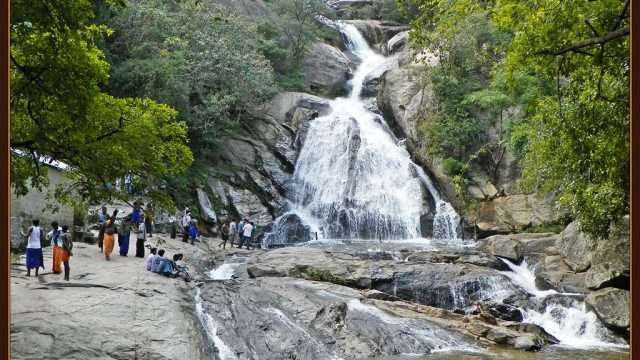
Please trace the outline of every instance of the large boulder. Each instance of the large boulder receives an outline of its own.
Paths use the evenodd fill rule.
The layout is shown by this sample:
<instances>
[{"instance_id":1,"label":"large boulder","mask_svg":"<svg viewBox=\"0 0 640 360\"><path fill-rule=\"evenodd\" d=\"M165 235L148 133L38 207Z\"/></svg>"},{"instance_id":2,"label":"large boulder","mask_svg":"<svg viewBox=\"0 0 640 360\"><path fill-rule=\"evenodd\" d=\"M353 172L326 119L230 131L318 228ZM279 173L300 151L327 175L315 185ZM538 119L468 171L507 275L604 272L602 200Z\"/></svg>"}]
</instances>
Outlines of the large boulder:
<instances>
[{"instance_id":1,"label":"large boulder","mask_svg":"<svg viewBox=\"0 0 640 360\"><path fill-rule=\"evenodd\" d=\"M522 195L524 194L498 197L490 200L481 201L477 221L477 226L481 233L488 234L493 234L519 232L530 226L540 225L557 221L559 214L554 210L551 199L540 198L536 195Z\"/></svg>"},{"instance_id":2,"label":"large boulder","mask_svg":"<svg viewBox=\"0 0 640 360\"><path fill-rule=\"evenodd\" d=\"M399 51L408 44L409 36L409 31L402 31L393 36L387 43L386 48L386 53L389 55L393 54Z\"/></svg>"},{"instance_id":3,"label":"large boulder","mask_svg":"<svg viewBox=\"0 0 640 360\"><path fill-rule=\"evenodd\" d=\"M322 98L314 95L301 92L282 92L277 95L268 103L259 110L262 111L268 116L280 123L283 123L289 121L295 109L300 108L316 111L321 115L327 114L330 110L330 106L328 100Z\"/></svg>"},{"instance_id":4,"label":"large boulder","mask_svg":"<svg viewBox=\"0 0 640 360\"><path fill-rule=\"evenodd\" d=\"M502 257L507 259L513 262L519 262L522 257L522 247L519 241L510 237L506 236L498 236L500 235L487 238L485 248L491 255Z\"/></svg>"},{"instance_id":5,"label":"large boulder","mask_svg":"<svg viewBox=\"0 0 640 360\"><path fill-rule=\"evenodd\" d=\"M626 289L630 289L629 269L625 269L624 265L619 263L612 263L607 262L603 263L599 263L594 265L586 272L585 281L587 288L595 290L606 287L613 287Z\"/></svg>"},{"instance_id":6,"label":"large boulder","mask_svg":"<svg viewBox=\"0 0 640 360\"><path fill-rule=\"evenodd\" d=\"M377 98L377 102L389 125L398 138L407 138L411 143L416 143L418 138L417 129L418 116L420 112L431 106L434 100L432 91L430 87L425 87L421 85L422 73L422 67L414 66L409 67L404 67L387 71L381 79Z\"/></svg>"},{"instance_id":7,"label":"large boulder","mask_svg":"<svg viewBox=\"0 0 640 360\"><path fill-rule=\"evenodd\" d=\"M594 249L595 241L579 230L579 224L576 222L571 222L561 233L556 246L561 255L563 256L564 260L571 269L578 272L586 271L591 265L591 256Z\"/></svg>"},{"instance_id":8,"label":"large boulder","mask_svg":"<svg viewBox=\"0 0 640 360\"><path fill-rule=\"evenodd\" d=\"M545 256L536 269L536 284L541 290L554 289L562 292L575 293L584 293L588 290L585 284L585 273L575 273L563 260L562 256L557 254Z\"/></svg>"},{"instance_id":9,"label":"large boulder","mask_svg":"<svg viewBox=\"0 0 640 360\"><path fill-rule=\"evenodd\" d=\"M594 311L600 320L607 326L617 330L628 331L630 324L630 292L622 289L606 288L591 293L586 297L585 301Z\"/></svg>"},{"instance_id":10,"label":"large boulder","mask_svg":"<svg viewBox=\"0 0 640 360\"><path fill-rule=\"evenodd\" d=\"M313 44L303 60L303 73L305 85L311 92L322 95L329 96L334 96L346 94L347 90L345 85L351 76L351 62L347 56L342 53L339 49L324 43L318 42Z\"/></svg>"},{"instance_id":11,"label":"large boulder","mask_svg":"<svg viewBox=\"0 0 640 360\"><path fill-rule=\"evenodd\" d=\"M623 277L628 277L630 269L629 256L630 251L629 238L629 216L627 215L618 223L613 226L607 239L598 240L582 232L577 221L570 223L561 234L557 242L556 247L566 263L575 271L581 272L593 267L589 275L590 286L599 286L597 282L617 281L626 281Z\"/></svg>"}]
</instances>

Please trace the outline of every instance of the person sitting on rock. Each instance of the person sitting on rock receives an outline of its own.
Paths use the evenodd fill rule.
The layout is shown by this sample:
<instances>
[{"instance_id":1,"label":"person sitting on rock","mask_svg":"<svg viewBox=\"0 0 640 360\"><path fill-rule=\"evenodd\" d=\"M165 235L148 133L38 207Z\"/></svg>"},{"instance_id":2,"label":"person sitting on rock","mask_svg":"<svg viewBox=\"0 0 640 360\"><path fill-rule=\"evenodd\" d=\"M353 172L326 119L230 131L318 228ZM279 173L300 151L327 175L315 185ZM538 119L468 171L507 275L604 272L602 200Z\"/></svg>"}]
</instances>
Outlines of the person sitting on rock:
<instances>
[{"instance_id":1,"label":"person sitting on rock","mask_svg":"<svg viewBox=\"0 0 640 360\"><path fill-rule=\"evenodd\" d=\"M163 257L165 253L165 249L160 249L157 254L153 259L151 265L151 271L157 273L159 272L161 263L162 263Z\"/></svg>"},{"instance_id":2,"label":"person sitting on rock","mask_svg":"<svg viewBox=\"0 0 640 360\"><path fill-rule=\"evenodd\" d=\"M165 276L170 277L175 277L176 266L174 261L172 261L166 258L162 257L160 260L158 268L158 273ZM174 260L176 258L175 254L174 256Z\"/></svg>"},{"instance_id":3,"label":"person sitting on rock","mask_svg":"<svg viewBox=\"0 0 640 360\"><path fill-rule=\"evenodd\" d=\"M156 256L157 250L155 247L150 249L150 253L145 262L145 268L147 271L151 271L153 261Z\"/></svg>"}]
</instances>

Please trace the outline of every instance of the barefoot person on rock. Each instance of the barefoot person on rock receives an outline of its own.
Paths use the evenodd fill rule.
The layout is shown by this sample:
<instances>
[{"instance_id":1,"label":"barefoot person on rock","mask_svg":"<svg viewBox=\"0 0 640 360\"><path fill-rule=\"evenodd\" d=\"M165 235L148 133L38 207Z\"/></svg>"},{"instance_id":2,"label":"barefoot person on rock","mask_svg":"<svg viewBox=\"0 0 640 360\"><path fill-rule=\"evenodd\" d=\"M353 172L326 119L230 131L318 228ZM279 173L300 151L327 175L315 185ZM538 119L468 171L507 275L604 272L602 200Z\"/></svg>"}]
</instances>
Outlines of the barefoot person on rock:
<instances>
[{"instance_id":1,"label":"barefoot person on rock","mask_svg":"<svg viewBox=\"0 0 640 360\"><path fill-rule=\"evenodd\" d=\"M120 230L118 234L119 252L120 256L127 256L129 249L129 244L131 229L131 216L129 215L124 218L120 227Z\"/></svg>"},{"instance_id":2,"label":"barefoot person on rock","mask_svg":"<svg viewBox=\"0 0 640 360\"><path fill-rule=\"evenodd\" d=\"M38 271L41 266L44 271L44 265L42 247L44 237L44 233L39 224L39 220L34 219L31 226L28 231L27 236L26 264L27 270L27 276L30 276L31 269L35 269L35 276L38 276Z\"/></svg>"},{"instance_id":3,"label":"barefoot person on rock","mask_svg":"<svg viewBox=\"0 0 640 360\"><path fill-rule=\"evenodd\" d=\"M72 253L73 244L72 240L71 235L68 231L68 226L63 224L62 231L60 237L62 241L61 256L61 260L64 265L64 279L69 282L70 271L70 267L69 262L70 258L73 254Z\"/></svg>"},{"instance_id":4,"label":"barefoot person on rock","mask_svg":"<svg viewBox=\"0 0 640 360\"><path fill-rule=\"evenodd\" d=\"M103 246L104 253L106 261L110 261L110 256L113 250L114 246L114 240L115 234L119 231L115 223L115 219L117 214L117 210L115 210L113 216L109 217L105 223Z\"/></svg>"},{"instance_id":5,"label":"barefoot person on rock","mask_svg":"<svg viewBox=\"0 0 640 360\"><path fill-rule=\"evenodd\" d=\"M59 226L55 221L51 223L52 230L47 234L52 246L52 272L56 274L61 273L61 256L62 242L60 236L62 230Z\"/></svg>"},{"instance_id":6,"label":"barefoot person on rock","mask_svg":"<svg viewBox=\"0 0 640 360\"><path fill-rule=\"evenodd\" d=\"M219 247L223 247L221 248L226 249L226 244L229 239L230 233L230 228L229 221L227 220L226 219L221 228L221 231L222 243L217 246Z\"/></svg>"}]
</instances>

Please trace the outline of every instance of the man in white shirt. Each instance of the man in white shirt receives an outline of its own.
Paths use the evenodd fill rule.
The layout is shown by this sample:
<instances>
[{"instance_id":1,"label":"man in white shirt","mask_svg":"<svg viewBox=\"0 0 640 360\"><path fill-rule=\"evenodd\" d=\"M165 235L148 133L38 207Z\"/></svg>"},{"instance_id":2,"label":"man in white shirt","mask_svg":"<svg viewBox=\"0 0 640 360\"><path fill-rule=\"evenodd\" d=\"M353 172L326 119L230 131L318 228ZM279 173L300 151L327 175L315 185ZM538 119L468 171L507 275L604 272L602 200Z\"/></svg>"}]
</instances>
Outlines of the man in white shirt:
<instances>
[{"instance_id":1,"label":"man in white shirt","mask_svg":"<svg viewBox=\"0 0 640 360\"><path fill-rule=\"evenodd\" d=\"M32 223L33 225L29 228L27 236L26 264L27 270L27 275L29 278L31 269L34 268L35 270L35 276L38 276L38 272L40 267L44 268L43 256L42 249L42 242L44 235L43 231L39 225L39 220L34 219Z\"/></svg>"},{"instance_id":2,"label":"man in white shirt","mask_svg":"<svg viewBox=\"0 0 640 360\"><path fill-rule=\"evenodd\" d=\"M243 228L243 239L240 244L239 248L242 248L243 243L246 243L247 249L249 249L251 241L253 228L254 228L253 224L251 221L245 220L245 224Z\"/></svg>"}]
</instances>

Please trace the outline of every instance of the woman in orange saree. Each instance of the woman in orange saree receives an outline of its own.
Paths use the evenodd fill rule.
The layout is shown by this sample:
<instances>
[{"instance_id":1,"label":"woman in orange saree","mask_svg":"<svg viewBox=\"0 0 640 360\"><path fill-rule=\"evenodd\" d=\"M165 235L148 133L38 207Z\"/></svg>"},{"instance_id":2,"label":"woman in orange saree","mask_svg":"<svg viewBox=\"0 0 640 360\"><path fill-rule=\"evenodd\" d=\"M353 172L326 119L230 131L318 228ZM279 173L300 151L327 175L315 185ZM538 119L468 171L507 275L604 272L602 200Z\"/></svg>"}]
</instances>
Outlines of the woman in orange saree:
<instances>
[{"instance_id":1,"label":"woman in orange saree","mask_svg":"<svg viewBox=\"0 0 640 360\"><path fill-rule=\"evenodd\" d=\"M62 260L62 239L60 238L61 230L59 227L57 222L52 222L51 226L52 230L48 234L52 247L52 258L53 256L52 271L53 273L58 274L62 272L61 266Z\"/></svg>"},{"instance_id":2,"label":"woman in orange saree","mask_svg":"<svg viewBox=\"0 0 640 360\"><path fill-rule=\"evenodd\" d=\"M105 223L104 235L103 244L103 250L106 260L110 260L110 256L113 250L114 246L114 236L117 232L117 228L115 224L115 216L111 216Z\"/></svg>"}]
</instances>

